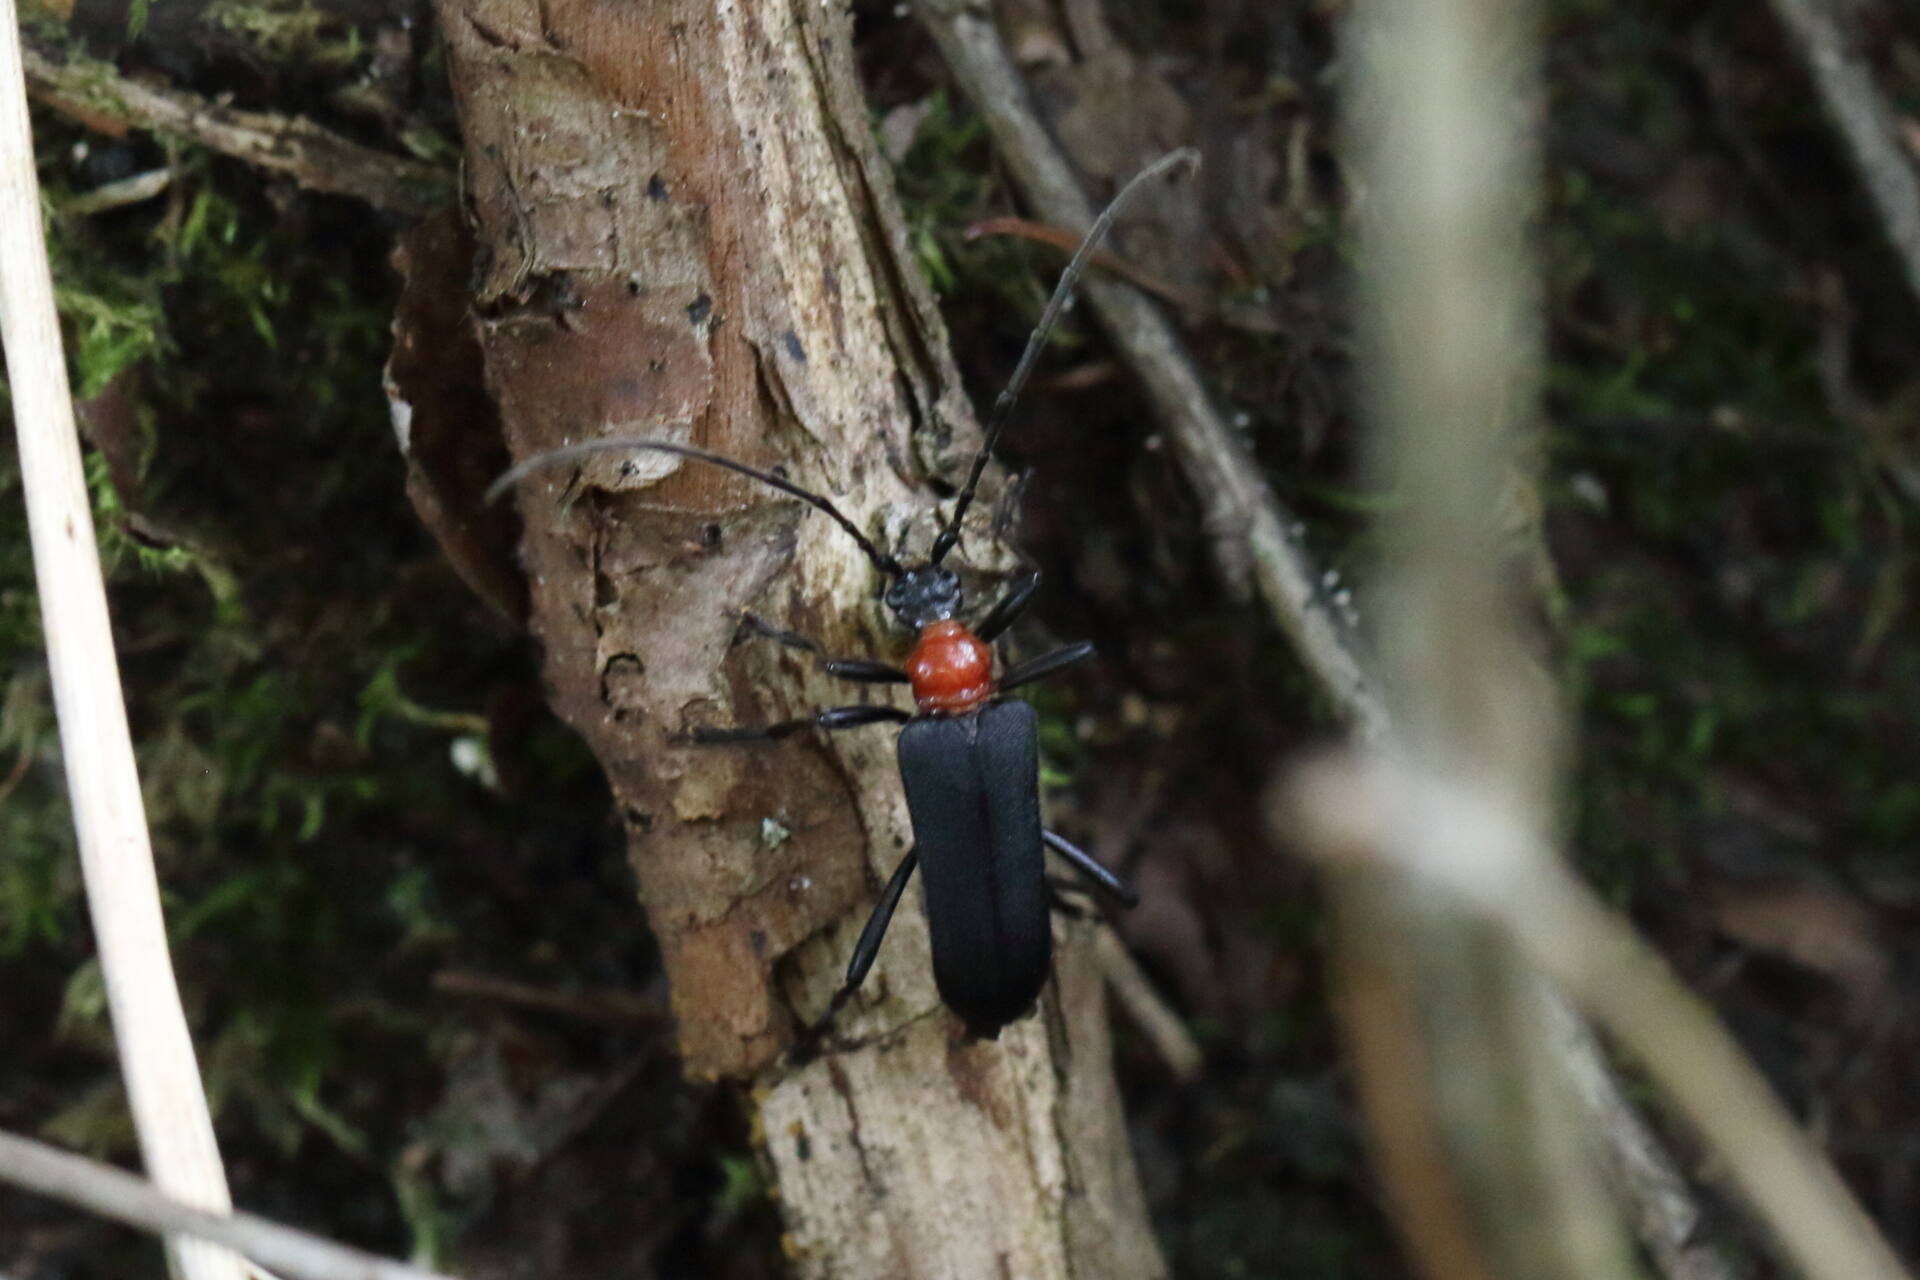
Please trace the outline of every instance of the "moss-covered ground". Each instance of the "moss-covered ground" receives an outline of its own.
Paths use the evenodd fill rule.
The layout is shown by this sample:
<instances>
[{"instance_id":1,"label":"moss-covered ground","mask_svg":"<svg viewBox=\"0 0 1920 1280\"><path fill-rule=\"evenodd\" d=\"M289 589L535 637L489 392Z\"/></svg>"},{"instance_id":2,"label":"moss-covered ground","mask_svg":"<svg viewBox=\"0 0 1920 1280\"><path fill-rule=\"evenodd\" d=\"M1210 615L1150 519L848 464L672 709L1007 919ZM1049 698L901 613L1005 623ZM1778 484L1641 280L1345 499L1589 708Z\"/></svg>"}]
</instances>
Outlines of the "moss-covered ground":
<instances>
[{"instance_id":1,"label":"moss-covered ground","mask_svg":"<svg viewBox=\"0 0 1920 1280\"><path fill-rule=\"evenodd\" d=\"M778 1233L731 1097L678 1081L656 969L603 790L583 749L541 709L534 653L461 585L412 515L380 380L397 282L387 264L394 224L141 132L115 137L36 113L46 212L132 716L179 965L241 1202L347 1240L501 1275L537 1222L563 1239L552 1276L769 1274ZM1911 532L1920 520L1920 313L1798 65L1762 6L1561 1L1550 10L1540 233L1550 340L1544 526L1559 588L1545 609L1581 731L1567 794L1568 848L1718 1006L1911 1257L1920 1148L1911 990L1920 915L1920 683ZM1044 696L1050 802L1062 828L1123 859L1149 899L1125 932L1209 1055L1202 1079L1181 1085L1124 1024L1120 1059L1144 1180L1177 1275L1321 1278L1401 1275L1325 1007L1312 883L1268 845L1256 803L1274 765L1333 726L1272 628L1212 575L1194 504L1097 333L1068 326L1005 450L1029 474L1021 538L1049 575L1039 628L1101 642L1102 663ZM1200 298L1184 326L1225 407L1365 618L1367 521L1393 504L1356 476L1348 318L1353 233L1335 140L1338 76L1330 5L1216 6L1113 0L1112 23L1192 111L1180 124L1210 155L1202 229L1148 265ZM74 859L14 463L0 459L0 1124L124 1161L133 1156ZM454 129L413 5L223 2L80 31L100 54L253 107L308 112L363 141L433 156ZM941 294L962 366L984 404L1010 368L1060 260L1051 249L963 229L1016 208L983 135L910 22L880 3L857 7L877 130L895 150L914 245ZM148 1274L157 1256L136 1238L0 1192L0 1269L17 1280ZM1881 87L1909 118L1920 112L1920 27L1894 6L1870 7ZM86 192L165 166L166 190L140 202L88 213ZM1047 103L1072 100L1071 68L1037 66Z\"/></svg>"}]
</instances>

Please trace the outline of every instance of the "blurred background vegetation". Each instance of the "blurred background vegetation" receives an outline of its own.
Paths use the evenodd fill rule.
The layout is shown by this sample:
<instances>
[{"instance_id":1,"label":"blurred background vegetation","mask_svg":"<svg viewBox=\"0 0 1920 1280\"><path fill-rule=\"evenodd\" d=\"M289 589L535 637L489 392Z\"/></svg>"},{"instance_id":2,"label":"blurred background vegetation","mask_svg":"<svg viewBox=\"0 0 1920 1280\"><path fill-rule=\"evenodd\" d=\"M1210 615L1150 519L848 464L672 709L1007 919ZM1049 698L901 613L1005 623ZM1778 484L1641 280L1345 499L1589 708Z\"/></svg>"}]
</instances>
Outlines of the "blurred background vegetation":
<instances>
[{"instance_id":1,"label":"blurred background vegetation","mask_svg":"<svg viewBox=\"0 0 1920 1280\"><path fill-rule=\"evenodd\" d=\"M779 1234L738 1105L725 1089L680 1081L656 963L594 764L542 707L536 653L454 575L413 515L381 381L398 281L387 261L401 220L166 139L42 109L35 117L49 231L131 713L180 972L241 1204L373 1249L458 1262L470 1276L777 1275ZM1920 506L1920 315L1786 39L1762 6L1563 0L1547 7L1546 173L1538 210L1551 347L1545 521L1555 571L1545 609L1583 732L1567 821L1579 862L1712 1000L1910 1258L1920 1246L1920 1046L1910 1005L1920 932L1920 688L1912 533ZM1029 472L1022 540L1049 574L1040 626L1100 640L1103 664L1044 696L1050 803L1064 828L1121 860L1149 898L1124 932L1209 1054L1201 1080L1177 1085L1143 1038L1120 1026L1122 1084L1156 1224L1178 1275L1328 1277L1401 1275L1326 1016L1312 883L1267 850L1255 805L1271 764L1334 726L1277 635L1208 571L1193 503L1099 335L1083 328L1059 341L1004 455ZM1104 15L1142 70L1122 93L1082 75L1047 3L1006 3L1001 20L1070 147L1078 110L1206 151L1205 203L1190 233L1137 254L1171 289L1215 390L1338 581L1364 577L1370 517L1393 504L1355 479L1348 312L1352 223L1335 133L1339 0L1108 0ZM134 1155L72 845L15 468L0 458L0 1125L122 1161ZM33 42L260 111L307 115L356 140L451 168L458 138L425 6L405 0L231 0L163 5L83 2L33 16ZM1005 379L1059 265L1055 250L970 226L1015 210L994 157L921 32L887 2L854 5L873 116L978 403ZM128 1233L0 1192L0 1270L17 1280L152 1274L158 1253ZM1920 19L1910 7L1858 6L1882 89L1920 148ZM164 170L162 188L121 202L129 179Z\"/></svg>"}]
</instances>

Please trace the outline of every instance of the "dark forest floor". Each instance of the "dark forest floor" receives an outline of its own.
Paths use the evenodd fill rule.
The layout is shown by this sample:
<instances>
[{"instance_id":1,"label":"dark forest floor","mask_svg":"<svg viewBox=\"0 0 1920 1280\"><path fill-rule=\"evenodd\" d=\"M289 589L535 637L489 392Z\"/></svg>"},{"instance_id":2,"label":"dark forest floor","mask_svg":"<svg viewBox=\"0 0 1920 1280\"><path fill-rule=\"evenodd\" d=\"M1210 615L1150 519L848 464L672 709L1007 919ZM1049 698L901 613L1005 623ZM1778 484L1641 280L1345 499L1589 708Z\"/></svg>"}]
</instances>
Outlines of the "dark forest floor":
<instances>
[{"instance_id":1,"label":"dark forest floor","mask_svg":"<svg viewBox=\"0 0 1920 1280\"><path fill-rule=\"evenodd\" d=\"M35 119L72 361L95 448L91 476L173 937L240 1204L378 1251L457 1261L473 1278L777 1275L779 1233L735 1098L679 1079L659 974L603 787L585 751L542 707L535 654L448 568L410 509L380 380L398 282L388 262L398 221L136 131L117 136L45 109ZM1552 7L1546 42L1546 181L1538 209L1550 329L1545 523L1558 577L1545 610L1581 728L1567 820L1579 865L1713 1002L1909 1259L1920 1253L1920 1027L1910 1005L1920 937L1920 653L1912 532L1920 513L1920 315L1799 66L1764 6L1567 2ZM1020 538L1048 576L1039 630L1100 639L1102 661L1045 696L1048 802L1063 829L1126 867L1148 900L1122 931L1207 1050L1203 1078L1183 1086L1122 1019L1119 1064L1151 1209L1177 1275L1318 1278L1401 1275L1324 999L1314 884L1266 843L1257 801L1274 765L1334 727L1273 627L1211 576L1193 503L1099 335L1081 328L1055 345L1003 456L1029 473ZM1223 404L1364 614L1369 518L1392 503L1356 477L1348 293L1353 230L1336 140L1335 3L1109 2L1108 20L1140 63L1124 84L1085 74L1040 0L1007 5L1008 29L1061 133L1103 182L1130 148L1195 141L1209 158L1199 200L1133 256L1180 296L1185 328ZM0 512L0 1125L126 1162L134 1156L72 851L20 503ZM364 142L450 166L457 135L423 5L223 0L140 11L82 2L67 31L103 59L253 108L305 113ZM1055 250L969 226L1020 210L924 36L889 4L856 5L873 112L978 404L1004 381L1058 267ZM15 1280L153 1275L158 1252L133 1235L0 1191L0 1271ZM1877 73L1920 149L1920 18L1869 5ZM151 199L89 212L85 193L164 166L172 176ZM1750 1235L1730 1210L1717 1223L1744 1250Z\"/></svg>"}]
</instances>

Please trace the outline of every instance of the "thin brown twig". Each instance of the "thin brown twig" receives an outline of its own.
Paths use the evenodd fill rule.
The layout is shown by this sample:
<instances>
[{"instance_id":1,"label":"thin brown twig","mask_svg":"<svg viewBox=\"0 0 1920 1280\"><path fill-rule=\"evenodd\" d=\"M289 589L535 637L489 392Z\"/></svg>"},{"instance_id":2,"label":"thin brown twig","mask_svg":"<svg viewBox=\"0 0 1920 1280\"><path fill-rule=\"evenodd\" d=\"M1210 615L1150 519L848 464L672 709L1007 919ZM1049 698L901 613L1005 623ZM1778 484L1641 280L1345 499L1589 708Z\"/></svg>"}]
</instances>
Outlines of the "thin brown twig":
<instances>
[{"instance_id":1,"label":"thin brown twig","mask_svg":"<svg viewBox=\"0 0 1920 1280\"><path fill-rule=\"evenodd\" d=\"M1203 1064L1203 1053L1196 1039L1175 1010L1167 1003L1112 929L1103 926L1095 936L1095 954L1104 978L1115 999L1158 1052L1173 1077L1184 1084L1198 1077Z\"/></svg>"},{"instance_id":2,"label":"thin brown twig","mask_svg":"<svg viewBox=\"0 0 1920 1280\"><path fill-rule=\"evenodd\" d=\"M26 776L34 760L38 743L28 742L20 751L13 766L4 780L0 782L0 804L5 802Z\"/></svg>"},{"instance_id":3,"label":"thin brown twig","mask_svg":"<svg viewBox=\"0 0 1920 1280\"><path fill-rule=\"evenodd\" d=\"M1003 216L980 220L968 226L962 235L968 241L991 236L1009 236L1047 245L1072 254L1079 246L1081 237L1079 233L1045 223L1013 216ZM1204 304L1200 298L1133 264L1110 250L1095 248L1089 260L1091 265L1123 279L1185 311L1200 311Z\"/></svg>"},{"instance_id":4,"label":"thin brown twig","mask_svg":"<svg viewBox=\"0 0 1920 1280\"><path fill-rule=\"evenodd\" d=\"M437 991L534 1009L584 1021L623 1024L660 1024L670 1016L660 1002L626 992L614 991L574 992L554 989L468 970L444 969L432 974L431 985Z\"/></svg>"},{"instance_id":5,"label":"thin brown twig","mask_svg":"<svg viewBox=\"0 0 1920 1280\"><path fill-rule=\"evenodd\" d=\"M456 187L453 170L356 144L305 118L242 110L179 89L163 88L121 76L111 64L72 53L58 60L30 47L21 51L31 96L53 109L95 130L134 127L173 135L265 170L284 174L307 189L350 197L398 214L423 215L453 203Z\"/></svg>"}]
</instances>

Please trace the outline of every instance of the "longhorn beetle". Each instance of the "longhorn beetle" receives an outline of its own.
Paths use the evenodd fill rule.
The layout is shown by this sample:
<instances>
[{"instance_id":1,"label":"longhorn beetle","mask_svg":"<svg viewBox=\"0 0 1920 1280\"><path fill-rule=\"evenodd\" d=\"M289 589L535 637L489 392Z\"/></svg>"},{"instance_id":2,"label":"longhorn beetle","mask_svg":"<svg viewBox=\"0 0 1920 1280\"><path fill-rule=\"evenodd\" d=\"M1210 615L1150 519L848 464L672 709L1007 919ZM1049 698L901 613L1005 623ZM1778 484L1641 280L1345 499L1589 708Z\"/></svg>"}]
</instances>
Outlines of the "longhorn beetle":
<instances>
[{"instance_id":1,"label":"longhorn beetle","mask_svg":"<svg viewBox=\"0 0 1920 1280\"><path fill-rule=\"evenodd\" d=\"M961 524L1015 403L1094 249L1127 201L1148 182L1178 166L1197 166L1198 153L1184 148L1157 161L1131 180L1097 219L1066 268L993 412L966 481L924 562L906 563L881 550L831 501L776 474L697 447L649 438L606 438L568 446L530 458L502 475L489 490L489 500L537 469L607 451L649 449L737 472L809 504L845 529L885 583L882 599L895 618L919 637L904 667L860 658L827 658L824 672L853 682L910 684L918 711L871 705L842 706L770 725L692 731L687 740L708 744L784 738L808 727L835 730L882 722L899 723L898 759L916 844L897 866L857 940L842 986L801 1043L812 1046L867 976L915 867L922 871L935 980L943 1001L975 1036L990 1038L1033 1006L1051 967L1050 884L1042 850L1050 847L1090 882L1129 907L1138 901L1131 890L1082 850L1042 825L1039 806L1036 714L1027 703L999 696L1092 656L1092 643L1071 645L1006 668L995 679L991 645L1028 605L1039 583L1037 570L1011 588L972 629L958 619L964 604L960 577L941 563L959 542ZM817 654L815 642L744 614L743 623L770 639Z\"/></svg>"}]
</instances>

